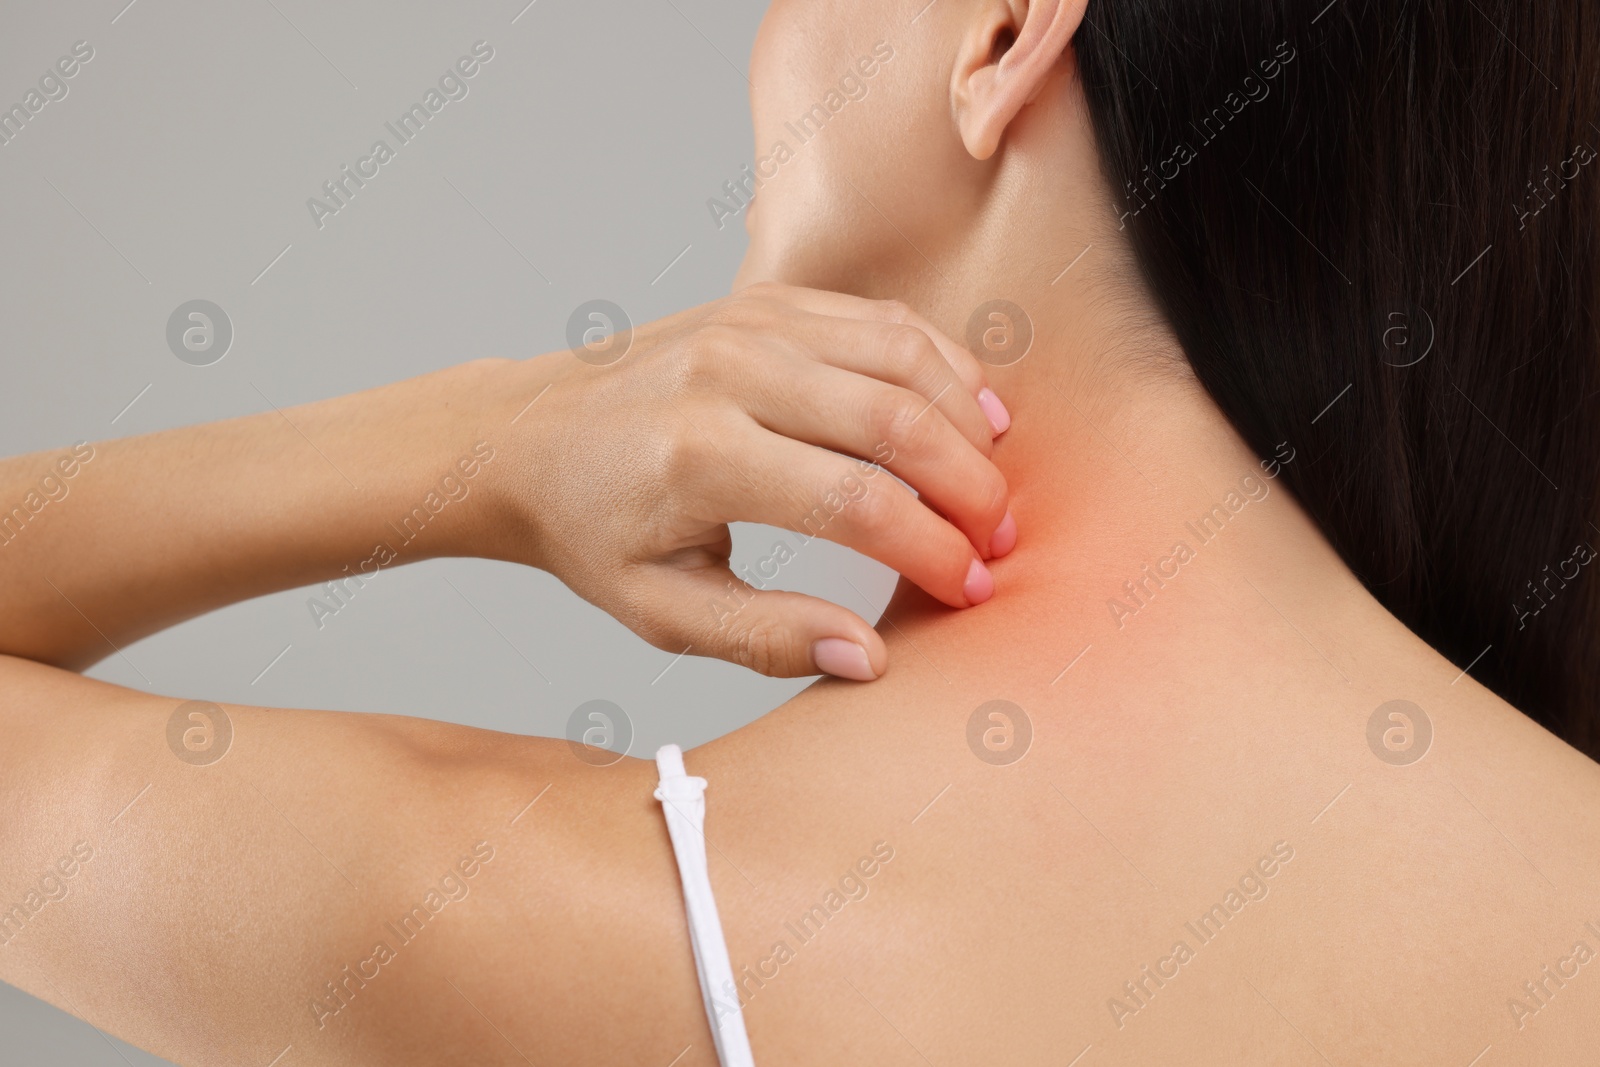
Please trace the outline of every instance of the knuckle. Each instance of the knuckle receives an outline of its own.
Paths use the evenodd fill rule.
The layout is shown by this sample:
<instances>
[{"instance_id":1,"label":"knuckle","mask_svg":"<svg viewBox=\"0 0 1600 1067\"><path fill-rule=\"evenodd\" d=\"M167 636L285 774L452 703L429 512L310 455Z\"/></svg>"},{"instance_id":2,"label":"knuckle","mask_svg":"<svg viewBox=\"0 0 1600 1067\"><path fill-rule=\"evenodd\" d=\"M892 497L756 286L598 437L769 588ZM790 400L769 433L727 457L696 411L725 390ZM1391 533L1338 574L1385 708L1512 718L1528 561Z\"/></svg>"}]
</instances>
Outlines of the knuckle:
<instances>
[{"instance_id":1,"label":"knuckle","mask_svg":"<svg viewBox=\"0 0 1600 1067\"><path fill-rule=\"evenodd\" d=\"M737 350L742 340L742 330L734 323L723 321L713 321L703 326L696 333L698 343L692 348L700 353L718 356Z\"/></svg>"},{"instance_id":2,"label":"knuckle","mask_svg":"<svg viewBox=\"0 0 1600 1067\"><path fill-rule=\"evenodd\" d=\"M735 294L738 298L749 300L768 300L780 298L784 294L786 287L779 283L771 281L759 281L744 287Z\"/></svg>"},{"instance_id":3,"label":"knuckle","mask_svg":"<svg viewBox=\"0 0 1600 1067\"><path fill-rule=\"evenodd\" d=\"M791 660L792 642L788 632L776 624L765 621L757 621L738 634L730 650L734 661L760 674L786 673Z\"/></svg>"},{"instance_id":4,"label":"knuckle","mask_svg":"<svg viewBox=\"0 0 1600 1067\"><path fill-rule=\"evenodd\" d=\"M922 398L902 389L885 389L872 401L869 416L870 427L877 439L890 447L894 452L913 451L926 443L931 420L921 418L927 404Z\"/></svg>"},{"instance_id":5,"label":"knuckle","mask_svg":"<svg viewBox=\"0 0 1600 1067\"><path fill-rule=\"evenodd\" d=\"M1009 489L1003 475L991 464L986 464L984 472L978 480L977 497L984 516L997 522L1002 518L1009 503Z\"/></svg>"},{"instance_id":6,"label":"knuckle","mask_svg":"<svg viewBox=\"0 0 1600 1067\"><path fill-rule=\"evenodd\" d=\"M873 485L864 492L848 500L850 522L859 529L878 530L888 528L893 524L897 510L896 501L890 488L882 485Z\"/></svg>"},{"instance_id":7,"label":"knuckle","mask_svg":"<svg viewBox=\"0 0 1600 1067\"><path fill-rule=\"evenodd\" d=\"M685 345L678 358L681 384L692 386L705 385L717 381L722 367L729 354L736 351L739 343L739 331L735 327L722 323L713 323L701 327L695 334L694 343Z\"/></svg>"},{"instance_id":8,"label":"knuckle","mask_svg":"<svg viewBox=\"0 0 1600 1067\"><path fill-rule=\"evenodd\" d=\"M749 295L747 290L742 290L737 293L717 301L706 308L698 320L700 331L715 325L731 325L746 321L751 317L751 308L757 301Z\"/></svg>"},{"instance_id":9,"label":"knuckle","mask_svg":"<svg viewBox=\"0 0 1600 1067\"><path fill-rule=\"evenodd\" d=\"M668 484L677 484L685 474L693 473L701 469L705 459L703 437L680 418L658 437L656 469L660 478Z\"/></svg>"},{"instance_id":10,"label":"knuckle","mask_svg":"<svg viewBox=\"0 0 1600 1067\"><path fill-rule=\"evenodd\" d=\"M774 312L773 305L783 299L784 287L778 283L763 281L742 288L712 305L707 314L705 321L739 324L765 321L771 318Z\"/></svg>"},{"instance_id":11,"label":"knuckle","mask_svg":"<svg viewBox=\"0 0 1600 1067\"><path fill-rule=\"evenodd\" d=\"M911 310L908 304L898 299L886 299L876 301L879 315L886 321L894 323L906 323L911 315Z\"/></svg>"},{"instance_id":12,"label":"knuckle","mask_svg":"<svg viewBox=\"0 0 1600 1067\"><path fill-rule=\"evenodd\" d=\"M668 651L675 639L675 630L655 606L648 590L650 586L644 574L634 574L611 590L610 602L605 609L638 636L654 647Z\"/></svg>"},{"instance_id":13,"label":"knuckle","mask_svg":"<svg viewBox=\"0 0 1600 1067\"><path fill-rule=\"evenodd\" d=\"M930 339L920 330L912 326L896 325L887 331L884 341L882 358L887 369L905 380L918 381L930 370L932 358L938 355Z\"/></svg>"},{"instance_id":14,"label":"knuckle","mask_svg":"<svg viewBox=\"0 0 1600 1067\"><path fill-rule=\"evenodd\" d=\"M653 647L670 652L674 643L672 629L656 616L648 613L635 613L630 620L630 627L634 633Z\"/></svg>"}]
</instances>

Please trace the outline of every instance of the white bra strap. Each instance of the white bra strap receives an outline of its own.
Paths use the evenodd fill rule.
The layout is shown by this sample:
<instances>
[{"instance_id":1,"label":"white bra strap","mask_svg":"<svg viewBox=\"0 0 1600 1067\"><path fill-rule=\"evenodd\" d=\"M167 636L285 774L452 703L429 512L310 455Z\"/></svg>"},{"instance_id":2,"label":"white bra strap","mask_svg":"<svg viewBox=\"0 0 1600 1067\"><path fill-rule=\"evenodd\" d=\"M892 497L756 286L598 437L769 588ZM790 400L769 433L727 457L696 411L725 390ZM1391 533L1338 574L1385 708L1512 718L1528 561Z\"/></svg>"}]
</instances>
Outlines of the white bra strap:
<instances>
[{"instance_id":1,"label":"white bra strap","mask_svg":"<svg viewBox=\"0 0 1600 1067\"><path fill-rule=\"evenodd\" d=\"M666 745L655 755L661 782L653 795L661 801L681 880L692 945L704 1004L722 1067L754 1067L728 953L708 874L704 828L706 780L686 775L680 746Z\"/></svg>"}]
</instances>

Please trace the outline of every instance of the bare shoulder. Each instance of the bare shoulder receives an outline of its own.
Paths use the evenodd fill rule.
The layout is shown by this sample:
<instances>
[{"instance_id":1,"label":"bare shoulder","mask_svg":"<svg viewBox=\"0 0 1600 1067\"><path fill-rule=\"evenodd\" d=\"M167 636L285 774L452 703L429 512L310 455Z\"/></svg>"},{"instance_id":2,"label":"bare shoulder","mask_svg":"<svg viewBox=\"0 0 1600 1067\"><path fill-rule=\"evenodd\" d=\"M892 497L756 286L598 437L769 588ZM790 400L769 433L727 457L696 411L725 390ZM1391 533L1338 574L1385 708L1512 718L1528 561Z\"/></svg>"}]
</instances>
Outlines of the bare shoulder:
<instances>
[{"instance_id":1,"label":"bare shoulder","mask_svg":"<svg viewBox=\"0 0 1600 1067\"><path fill-rule=\"evenodd\" d=\"M1364 659L1324 641L1330 664L1287 628L1277 644L1255 633L1227 634L1192 651L1166 642L1160 659L1085 656L1061 684L1050 681L1090 639L1050 636L1069 650L1040 672L1038 647L973 647L930 627L893 650L898 664L921 655L940 669L902 670L864 688L826 682L748 730L691 754L710 780L708 827L726 856L718 889L755 1040L804 1041L807 1021L828 1005L830 1033L809 1040L896 1056L910 1045L934 1062L972 1057L1019 1063L1052 1049L1069 1059L1092 1044L1098 1063L1361 1062L1379 1058L1468 1064L1488 1046L1511 1062L1559 1062L1600 1038L1600 768L1416 642Z\"/></svg>"}]
</instances>

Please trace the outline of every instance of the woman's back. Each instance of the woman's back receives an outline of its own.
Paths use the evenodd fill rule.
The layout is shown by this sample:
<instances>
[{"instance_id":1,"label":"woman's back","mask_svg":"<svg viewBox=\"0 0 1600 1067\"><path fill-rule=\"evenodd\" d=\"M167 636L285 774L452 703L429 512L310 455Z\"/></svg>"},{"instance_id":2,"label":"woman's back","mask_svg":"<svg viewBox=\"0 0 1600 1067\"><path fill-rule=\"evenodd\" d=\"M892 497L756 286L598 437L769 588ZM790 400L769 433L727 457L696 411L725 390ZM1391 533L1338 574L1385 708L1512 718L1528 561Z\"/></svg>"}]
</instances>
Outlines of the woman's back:
<instances>
[{"instance_id":1,"label":"woman's back","mask_svg":"<svg viewBox=\"0 0 1600 1067\"><path fill-rule=\"evenodd\" d=\"M1580 744L1594 738L1592 607L1586 522L1595 500L1592 189L1574 183L1528 236L1488 217L1524 161L1476 158L1472 147L1536 126L1522 151L1560 151L1600 73L1565 42L1580 8L1487 6L1572 88L1522 77L1533 63L1490 15L1446 25L1443 4L1348 3L1242 22L1175 5L1025 4L932 4L921 10L817 2L775 4L751 64L758 143L782 137L848 55L875 103L822 109L827 127L745 213L752 240L739 282L778 281L552 363L484 364L250 420L115 443L6 558L0 785L0 849L40 875L26 905L1 915L0 977L158 1053L189 1062L712 1064L715 1059L652 765L568 744L389 717L227 706L226 720L63 670L218 604L333 575L445 470L480 479L474 505L446 510L413 556L472 554L542 566L664 647L867 680L819 684L753 725L687 754L688 773L707 779L706 853L736 978L711 1007L744 1012L757 1063L1541 1063L1589 1059L1600 1042L1600 767L1474 682L1473 669ZM807 525L816 489L830 497L827 536L895 562L909 578L876 633L850 614L751 590L729 628L683 606L727 577L728 520ZM1198 156L1168 143L1188 120L1122 47L1173 86L1194 76L1225 92ZM1439 321L1437 354L1391 362L1375 311L1424 302ZM840 499L841 453L886 466L924 494L915 502L888 478ZM328 469L269 458L313 440ZM25 456L2 472L19 499L36 476ZM1522 567L1555 608L1527 611ZM1419 127L1438 157L1398 154ZM1437 653L1380 605L1379 596L1455 659ZM226 759L188 758L206 749L226 721Z\"/></svg>"},{"instance_id":2,"label":"woman's back","mask_svg":"<svg viewBox=\"0 0 1600 1067\"><path fill-rule=\"evenodd\" d=\"M1572 979L1547 1014L1522 983L1546 981L1541 968L1600 944L1592 887L1600 882L1600 778L1592 764L1528 722L1414 642L1379 661L1375 649L1329 643L1328 653L1353 679L1348 688L1275 613L1235 601L1209 602L1205 610L1254 614L1248 626L1214 632L1235 645L1199 670L1158 669L1152 657L1182 664L1188 649L1147 645L1124 656L1097 643L1052 690L1049 679L1077 653L1070 648L1047 660L1048 641L1027 649L1040 680L1019 686L950 653L962 635L906 631L929 658L869 695L813 690L750 729L689 756L692 770L707 777L714 876L736 966L750 964L748 1019L758 1052L778 1034L820 1063L869 1048L877 1062L972 1062L1066 1062L1091 1044L1100 1063L1356 1062L1467 1063L1492 1044L1512 1062L1555 1062L1594 1043L1600 992ZM1025 710L1034 736L1018 762L970 745L970 720L997 692ZM802 917L883 841L895 857L812 939ZM1382 722L1427 753L1372 749L1368 722L1394 693L1427 716Z\"/></svg>"},{"instance_id":3,"label":"woman's back","mask_svg":"<svg viewBox=\"0 0 1600 1067\"><path fill-rule=\"evenodd\" d=\"M1333 661L1326 664L1273 609L1198 594L1133 641L1045 627L1006 636L901 613L895 671L871 688L818 685L751 727L687 754L688 772L708 779L707 855L738 986L720 999L742 1005L757 1063L1108 1063L1441 1063L1561 1061L1594 1044L1599 994L1584 973L1596 943L1600 780L1595 768L1401 633L1387 653L1304 618L1296 626ZM63 958L97 958L97 974L9 972L6 978L151 1049L184 1061L258 1048L306 1063L715 1063L650 763L631 758L602 769L575 759L569 745L376 716L232 709L241 745L205 778L149 739L162 707L127 708L129 749L57 817L62 828L96 826L86 873L103 878L70 926L41 924L33 948ZM1426 754L1370 744L1369 718L1392 692L1424 709L1410 737ZM162 852L186 856L184 877L129 864L156 826ZM1192 609L1217 619L1200 650L1162 631ZM141 774L151 789L113 823L113 800L138 793ZM286 790L274 767L304 765L300 788Z\"/></svg>"},{"instance_id":4,"label":"woman's back","mask_svg":"<svg viewBox=\"0 0 1600 1067\"><path fill-rule=\"evenodd\" d=\"M1087 1049L1082 1063L1473 1063L1558 1062L1593 1047L1600 1034L1600 986L1579 971L1600 943L1600 768L1515 712L1406 631L1361 589L1281 490L1246 497L1219 533L1184 525L1239 485L1195 477L1190 492L1156 500L1124 537L1105 538L1107 509L1081 500L1057 512L1017 508L1026 537L996 573L1013 591L993 615L941 613L915 595L890 610L885 628L896 669L869 688L821 684L745 730L690 754L691 771L707 777L713 872L736 964L750 964L749 1020L757 1051L778 1036L811 1063L869 1050L871 1062L1067 1063ZM894 856L814 937L798 920L881 841ZM1132 462L1176 490L1189 464L1161 465L1127 445ZM1027 410L1001 450L1026 447ZM1188 562L1159 564L1177 541L1194 550ZM1165 584L1122 588L1159 568ZM794 962L760 966L785 945Z\"/></svg>"}]
</instances>

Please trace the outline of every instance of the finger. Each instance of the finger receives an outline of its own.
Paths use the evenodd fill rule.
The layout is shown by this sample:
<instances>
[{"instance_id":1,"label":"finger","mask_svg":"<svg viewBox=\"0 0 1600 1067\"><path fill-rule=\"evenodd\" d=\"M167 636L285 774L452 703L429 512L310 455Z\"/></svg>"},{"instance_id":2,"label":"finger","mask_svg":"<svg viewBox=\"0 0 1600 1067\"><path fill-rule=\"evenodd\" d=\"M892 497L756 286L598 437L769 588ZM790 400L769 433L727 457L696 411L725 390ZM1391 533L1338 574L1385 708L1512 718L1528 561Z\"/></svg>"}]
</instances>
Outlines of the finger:
<instances>
[{"instance_id":1,"label":"finger","mask_svg":"<svg viewBox=\"0 0 1600 1067\"><path fill-rule=\"evenodd\" d=\"M747 412L763 426L777 435L859 457L892 471L957 527L985 559L1012 547L994 538L1008 515L1008 486L999 469L946 419L944 413L918 393L828 365L801 360L782 374L763 378L746 397Z\"/></svg>"},{"instance_id":2,"label":"finger","mask_svg":"<svg viewBox=\"0 0 1600 1067\"><path fill-rule=\"evenodd\" d=\"M777 435L754 429L742 448L741 479L710 480L698 488L695 498L711 504L720 522L749 521L785 528L801 536L801 545L818 536L833 541L883 562L946 605L960 608L982 603L993 594L993 579L965 534L917 498L910 490L876 467Z\"/></svg>"},{"instance_id":3,"label":"finger","mask_svg":"<svg viewBox=\"0 0 1600 1067\"><path fill-rule=\"evenodd\" d=\"M886 671L888 655L881 637L861 616L827 600L794 592L758 589L739 579L721 560L693 562L686 566L670 562L650 563L648 573L639 576L654 592L654 603L650 610L658 628L649 638L660 647L723 659L772 677L798 677L824 673L859 681L871 681Z\"/></svg>"},{"instance_id":4,"label":"finger","mask_svg":"<svg viewBox=\"0 0 1600 1067\"><path fill-rule=\"evenodd\" d=\"M785 343L818 362L899 387L922 396L983 455L990 454L995 431L985 411L926 333L910 325L809 314L795 314L780 333Z\"/></svg>"},{"instance_id":5,"label":"finger","mask_svg":"<svg viewBox=\"0 0 1600 1067\"><path fill-rule=\"evenodd\" d=\"M903 301L869 299L841 293L797 287L774 287L781 298L796 307L826 315L913 326L927 334L963 383L965 389L983 408L997 436L1010 426L1010 414L988 385L985 366L965 347L951 338Z\"/></svg>"}]
</instances>

